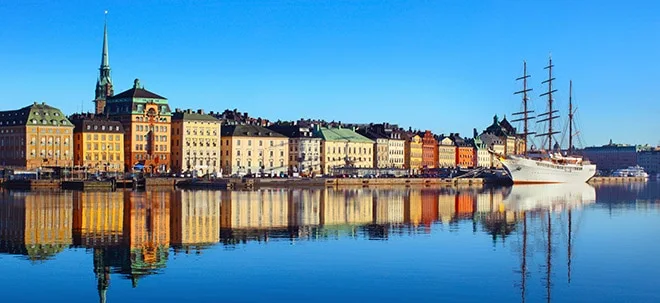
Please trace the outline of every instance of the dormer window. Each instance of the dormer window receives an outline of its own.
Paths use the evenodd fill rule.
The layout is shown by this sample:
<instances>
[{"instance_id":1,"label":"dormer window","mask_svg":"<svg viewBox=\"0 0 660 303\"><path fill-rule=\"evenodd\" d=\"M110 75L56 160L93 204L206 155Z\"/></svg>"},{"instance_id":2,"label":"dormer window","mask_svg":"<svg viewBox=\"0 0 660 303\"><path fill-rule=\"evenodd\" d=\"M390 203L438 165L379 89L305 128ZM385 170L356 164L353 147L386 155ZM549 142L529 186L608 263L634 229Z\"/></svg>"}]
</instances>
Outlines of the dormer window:
<instances>
[{"instance_id":1,"label":"dormer window","mask_svg":"<svg viewBox=\"0 0 660 303\"><path fill-rule=\"evenodd\" d=\"M87 125L86 128L87 130L91 130L91 126L89 125Z\"/></svg>"}]
</instances>

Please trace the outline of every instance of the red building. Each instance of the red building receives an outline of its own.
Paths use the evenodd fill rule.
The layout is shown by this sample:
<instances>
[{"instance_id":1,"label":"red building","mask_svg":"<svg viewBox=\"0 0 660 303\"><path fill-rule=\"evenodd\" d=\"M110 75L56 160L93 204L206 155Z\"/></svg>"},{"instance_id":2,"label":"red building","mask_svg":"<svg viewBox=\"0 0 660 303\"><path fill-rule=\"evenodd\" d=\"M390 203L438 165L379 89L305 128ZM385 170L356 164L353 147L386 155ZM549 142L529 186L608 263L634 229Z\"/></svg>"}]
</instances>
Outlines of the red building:
<instances>
[{"instance_id":1,"label":"red building","mask_svg":"<svg viewBox=\"0 0 660 303\"><path fill-rule=\"evenodd\" d=\"M434 135L431 131L427 130L423 133L420 132L418 135L422 138L422 168L436 168L438 163L438 143Z\"/></svg>"},{"instance_id":2,"label":"red building","mask_svg":"<svg viewBox=\"0 0 660 303\"><path fill-rule=\"evenodd\" d=\"M473 143L469 140L463 139L456 133L452 138L456 147L456 154L455 152L456 159L455 161L456 165L462 168L471 168L475 167L475 160L476 152Z\"/></svg>"}]
</instances>

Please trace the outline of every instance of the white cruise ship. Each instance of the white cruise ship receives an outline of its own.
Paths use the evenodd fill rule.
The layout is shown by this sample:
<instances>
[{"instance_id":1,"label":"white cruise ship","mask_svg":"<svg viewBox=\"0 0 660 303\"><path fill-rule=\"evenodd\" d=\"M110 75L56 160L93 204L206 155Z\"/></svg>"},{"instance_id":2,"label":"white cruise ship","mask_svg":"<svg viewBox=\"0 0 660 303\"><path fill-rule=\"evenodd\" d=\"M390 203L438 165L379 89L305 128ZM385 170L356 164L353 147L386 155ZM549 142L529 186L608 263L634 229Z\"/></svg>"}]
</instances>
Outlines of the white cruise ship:
<instances>
[{"instance_id":1,"label":"white cruise ship","mask_svg":"<svg viewBox=\"0 0 660 303\"><path fill-rule=\"evenodd\" d=\"M548 70L548 79L542 82L548 84L548 91L540 95L548 97L548 111L537 116L543 118L536 122L547 122L547 132L535 136L546 137L548 145L547 150L538 152L526 151L521 155L497 155L514 184L527 183L585 183L596 174L596 165L584 161L582 157L573 155L573 117L574 113L572 105L572 82L570 83L569 96L569 109L568 113L569 121L568 129L569 147L565 153L552 151L558 149L553 143L553 135L560 133L553 130L553 120L559 117L555 115L559 110L553 110L553 93L557 91L551 86L554 79L552 75L552 59L550 58L549 65L544 68ZM522 115L522 118L512 121L524 121L524 132L518 135L523 137L525 141L525 147L527 147L527 135L536 133L528 132L528 120L536 118L529 115L532 111L527 109L527 92L532 91L527 86L527 73L525 62L524 69L524 75L517 80L523 80L523 90L518 92L523 94L523 111L513 115Z\"/></svg>"},{"instance_id":2,"label":"white cruise ship","mask_svg":"<svg viewBox=\"0 0 660 303\"><path fill-rule=\"evenodd\" d=\"M630 166L630 167L623 169L619 169L614 172L613 172L612 176L617 177L639 177L643 178L648 179L649 177L648 173L645 172L643 167L639 166Z\"/></svg>"}]
</instances>

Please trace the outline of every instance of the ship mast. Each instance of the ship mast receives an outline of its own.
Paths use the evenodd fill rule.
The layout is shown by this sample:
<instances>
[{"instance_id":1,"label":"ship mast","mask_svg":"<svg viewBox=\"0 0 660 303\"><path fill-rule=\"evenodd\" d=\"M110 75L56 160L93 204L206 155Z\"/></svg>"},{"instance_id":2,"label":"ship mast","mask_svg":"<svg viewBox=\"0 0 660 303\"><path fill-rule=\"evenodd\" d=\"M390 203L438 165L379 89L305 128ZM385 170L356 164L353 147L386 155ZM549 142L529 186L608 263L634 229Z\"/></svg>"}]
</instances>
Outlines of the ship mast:
<instances>
[{"instance_id":1,"label":"ship mast","mask_svg":"<svg viewBox=\"0 0 660 303\"><path fill-rule=\"evenodd\" d=\"M523 63L523 76L516 79L516 81L523 80L523 89L514 93L515 94L522 94L523 107L523 111L519 112L513 113L513 115L522 115L522 117L511 121L514 122L523 121L523 133L516 134L523 137L524 143L524 154L528 153L527 152L528 140L527 136L536 132L528 132L528 121L536 117L530 116L529 117L529 113L533 113L535 111L528 111L528 103L529 99L527 93L533 90L527 87L527 79L532 76L527 74L526 60Z\"/></svg>"},{"instance_id":2,"label":"ship mast","mask_svg":"<svg viewBox=\"0 0 660 303\"><path fill-rule=\"evenodd\" d=\"M542 84L548 83L548 90L539 96L548 96L548 111L538 116L547 116L547 118L542 119L536 122L539 123L548 121L548 129L547 133L539 134L537 136L548 136L548 151L552 151L552 135L559 133L553 131L553 126L552 121L560 116L552 116L559 111L553 109L553 93L557 91L555 88L553 91L552 81L556 79L552 77L552 69L554 66L552 63L552 58L550 57L548 66L543 69L548 69L548 79L542 82Z\"/></svg>"},{"instance_id":3,"label":"ship mast","mask_svg":"<svg viewBox=\"0 0 660 303\"><path fill-rule=\"evenodd\" d=\"M571 155L573 151L573 139L573 113L574 115L572 104L572 80L570 80L569 85L569 110L568 114L569 120L569 139L568 154Z\"/></svg>"}]
</instances>

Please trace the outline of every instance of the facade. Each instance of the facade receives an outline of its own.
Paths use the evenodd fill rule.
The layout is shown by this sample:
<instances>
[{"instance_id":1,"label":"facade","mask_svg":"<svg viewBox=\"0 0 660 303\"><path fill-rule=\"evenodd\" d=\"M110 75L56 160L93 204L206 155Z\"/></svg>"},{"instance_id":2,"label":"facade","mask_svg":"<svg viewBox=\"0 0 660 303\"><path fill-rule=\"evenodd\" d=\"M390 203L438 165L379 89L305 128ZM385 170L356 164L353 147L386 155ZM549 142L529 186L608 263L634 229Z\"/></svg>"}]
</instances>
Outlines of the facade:
<instances>
[{"instance_id":1,"label":"facade","mask_svg":"<svg viewBox=\"0 0 660 303\"><path fill-rule=\"evenodd\" d=\"M447 168L451 168L456 167L456 147L453 140L453 134L449 136L440 135L437 139L438 145L438 167Z\"/></svg>"},{"instance_id":2,"label":"facade","mask_svg":"<svg viewBox=\"0 0 660 303\"><path fill-rule=\"evenodd\" d=\"M476 160L475 167L490 168L494 167L492 161L492 154L488 151L488 147L478 136L473 139L473 143L475 154L474 160Z\"/></svg>"},{"instance_id":3,"label":"facade","mask_svg":"<svg viewBox=\"0 0 660 303\"><path fill-rule=\"evenodd\" d=\"M105 108L105 114L121 123L124 129L124 158L126 170L142 170L148 173L168 173L171 168L171 112L167 99L143 88L140 84L139 79L135 79L133 88L108 98Z\"/></svg>"},{"instance_id":4,"label":"facade","mask_svg":"<svg viewBox=\"0 0 660 303\"><path fill-rule=\"evenodd\" d=\"M61 111L44 103L35 103L17 110L0 112L0 166L13 166L19 168L26 168L30 170L42 167L69 167L73 165L73 125Z\"/></svg>"},{"instance_id":5,"label":"facade","mask_svg":"<svg viewBox=\"0 0 660 303\"><path fill-rule=\"evenodd\" d=\"M392 131L388 140L388 155L389 167L401 169L405 167L405 141L402 137L401 132L397 131Z\"/></svg>"},{"instance_id":6,"label":"facade","mask_svg":"<svg viewBox=\"0 0 660 303\"><path fill-rule=\"evenodd\" d=\"M607 171L611 171L632 166L637 165L638 148L635 146L610 143L609 144L597 147L587 147L582 150L582 155L592 163L597 165L597 170Z\"/></svg>"},{"instance_id":7,"label":"facade","mask_svg":"<svg viewBox=\"0 0 660 303\"><path fill-rule=\"evenodd\" d=\"M172 171L179 173L188 172L193 172L198 176L202 176L208 174L216 176L221 173L221 158L220 151L221 129L221 124L219 120L211 116L204 113L203 110L194 111L190 110L177 110L172 115L171 125L172 167Z\"/></svg>"},{"instance_id":8,"label":"facade","mask_svg":"<svg viewBox=\"0 0 660 303\"><path fill-rule=\"evenodd\" d=\"M317 175L321 173L321 139L314 136L312 127L297 125L292 125L276 124L268 127L268 128L289 138L289 151L288 168L289 174L298 173L305 176Z\"/></svg>"},{"instance_id":9,"label":"facade","mask_svg":"<svg viewBox=\"0 0 660 303\"><path fill-rule=\"evenodd\" d=\"M114 93L112 81L110 72L111 72L109 61L108 52L107 29L107 22L104 27L103 43L101 65L99 69L99 76L96 83L95 96L94 102L95 106L95 114L103 114L106 104L107 98L113 96Z\"/></svg>"},{"instance_id":10,"label":"facade","mask_svg":"<svg viewBox=\"0 0 660 303\"><path fill-rule=\"evenodd\" d=\"M357 129L357 133L368 138L374 142L373 146L374 154L372 167L377 168L386 168L390 167L389 158L388 148L389 146L388 139L386 135L368 127Z\"/></svg>"},{"instance_id":11,"label":"facade","mask_svg":"<svg viewBox=\"0 0 660 303\"><path fill-rule=\"evenodd\" d=\"M398 126L387 123L380 124L371 124L362 126L357 132L375 142L374 149L376 152L374 159L374 168L393 168L402 169L405 164L405 141L402 137L402 133L398 128Z\"/></svg>"},{"instance_id":12,"label":"facade","mask_svg":"<svg viewBox=\"0 0 660 303\"><path fill-rule=\"evenodd\" d=\"M479 140L484 144L486 148L493 150L495 154L505 155L505 145L503 141L498 137L492 134L488 133L483 133L478 136ZM503 167L497 156L490 154L490 167L498 168L498 169Z\"/></svg>"},{"instance_id":13,"label":"facade","mask_svg":"<svg viewBox=\"0 0 660 303\"><path fill-rule=\"evenodd\" d=\"M652 174L656 174L660 173L660 149L655 149L657 150L643 151L639 152L637 157L638 161L638 165L644 168L647 173Z\"/></svg>"},{"instance_id":14,"label":"facade","mask_svg":"<svg viewBox=\"0 0 660 303\"><path fill-rule=\"evenodd\" d=\"M315 136L322 138L321 145L321 162L323 174L332 174L334 168L346 167L363 168L369 168L373 167L374 147L374 141L355 132L354 130L340 127L335 128L317 127L315 130Z\"/></svg>"},{"instance_id":15,"label":"facade","mask_svg":"<svg viewBox=\"0 0 660 303\"><path fill-rule=\"evenodd\" d=\"M504 144L504 155L519 154L524 154L526 150L525 142L523 138L517 135L516 130L508 121L505 116L502 121L499 121L496 114L493 118L493 123L481 133L487 133L498 137L500 141Z\"/></svg>"},{"instance_id":16,"label":"facade","mask_svg":"<svg viewBox=\"0 0 660 303\"><path fill-rule=\"evenodd\" d=\"M87 169L87 171L96 172L124 172L124 129L120 122L108 119L101 115L85 114L75 114L69 117L74 126L74 134L73 138L74 146L74 166Z\"/></svg>"},{"instance_id":17,"label":"facade","mask_svg":"<svg viewBox=\"0 0 660 303\"><path fill-rule=\"evenodd\" d=\"M288 173L289 147L289 143L288 138L274 131L255 125L224 125L221 132L222 136L221 151L223 161L222 166L223 174L233 175L258 174L272 174L279 175Z\"/></svg>"},{"instance_id":18,"label":"facade","mask_svg":"<svg viewBox=\"0 0 660 303\"><path fill-rule=\"evenodd\" d=\"M418 174L421 170L422 166L423 148L422 138L418 135L413 133L405 133L405 164L404 168L408 169L411 174Z\"/></svg>"},{"instance_id":19,"label":"facade","mask_svg":"<svg viewBox=\"0 0 660 303\"><path fill-rule=\"evenodd\" d=\"M427 130L423 133L419 134L422 139L422 168L435 168L439 162L438 157L438 144L436 139L431 131Z\"/></svg>"},{"instance_id":20,"label":"facade","mask_svg":"<svg viewBox=\"0 0 660 303\"><path fill-rule=\"evenodd\" d=\"M453 138L456 148L456 163L458 167L465 168L475 168L475 153L474 148L471 142L460 137L458 133L454 134Z\"/></svg>"}]
</instances>

